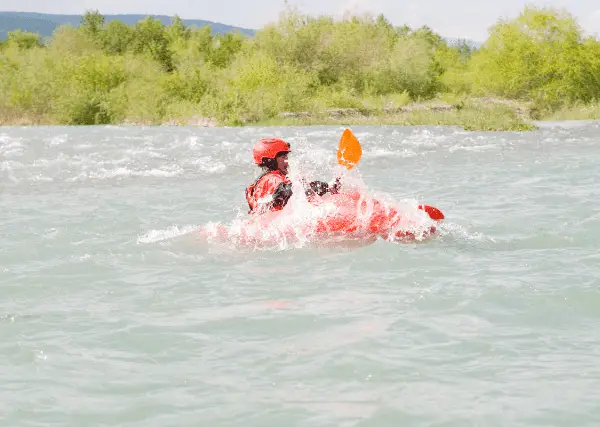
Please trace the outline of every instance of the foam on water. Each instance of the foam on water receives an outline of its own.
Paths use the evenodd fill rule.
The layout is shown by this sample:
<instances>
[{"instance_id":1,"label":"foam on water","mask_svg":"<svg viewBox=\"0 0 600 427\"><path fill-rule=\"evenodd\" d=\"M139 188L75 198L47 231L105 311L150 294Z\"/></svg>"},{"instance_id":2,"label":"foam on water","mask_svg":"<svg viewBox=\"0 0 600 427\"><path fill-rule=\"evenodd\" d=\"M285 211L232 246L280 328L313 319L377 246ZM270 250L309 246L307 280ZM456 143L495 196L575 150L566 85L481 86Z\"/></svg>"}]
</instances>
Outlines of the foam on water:
<instances>
[{"instance_id":1,"label":"foam on water","mask_svg":"<svg viewBox=\"0 0 600 427\"><path fill-rule=\"evenodd\" d=\"M142 236L138 237L137 242L138 244L143 243L155 243L163 241L168 240L195 232L199 231L199 226L187 225L180 228L179 226L172 226L164 230L151 230L146 233Z\"/></svg>"}]
</instances>

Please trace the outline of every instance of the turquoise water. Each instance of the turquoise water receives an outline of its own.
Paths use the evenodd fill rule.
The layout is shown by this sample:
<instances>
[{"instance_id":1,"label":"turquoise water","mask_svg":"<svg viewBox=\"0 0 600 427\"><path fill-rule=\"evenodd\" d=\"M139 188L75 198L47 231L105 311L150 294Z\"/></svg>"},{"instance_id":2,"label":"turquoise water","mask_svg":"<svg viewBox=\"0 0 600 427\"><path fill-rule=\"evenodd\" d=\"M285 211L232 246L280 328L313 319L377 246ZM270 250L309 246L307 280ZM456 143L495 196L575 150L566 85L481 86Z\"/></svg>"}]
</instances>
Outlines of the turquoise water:
<instances>
[{"instance_id":1,"label":"turquoise water","mask_svg":"<svg viewBox=\"0 0 600 427\"><path fill-rule=\"evenodd\" d=\"M284 242L258 251L198 240L198 228L214 221L228 226L245 213L244 188L258 175L249 151L258 137L278 135L293 143L292 167L314 179L331 180L341 127L212 129L192 128L94 127L0 128L0 373L0 426L125 426L129 427L240 426L595 426L600 425L600 207L600 127L599 123L551 123L532 133L473 133L447 127L352 127L363 146L363 158L351 177L373 193L402 202L417 201L438 207L447 215L437 237L421 242L317 247Z\"/></svg>"}]
</instances>

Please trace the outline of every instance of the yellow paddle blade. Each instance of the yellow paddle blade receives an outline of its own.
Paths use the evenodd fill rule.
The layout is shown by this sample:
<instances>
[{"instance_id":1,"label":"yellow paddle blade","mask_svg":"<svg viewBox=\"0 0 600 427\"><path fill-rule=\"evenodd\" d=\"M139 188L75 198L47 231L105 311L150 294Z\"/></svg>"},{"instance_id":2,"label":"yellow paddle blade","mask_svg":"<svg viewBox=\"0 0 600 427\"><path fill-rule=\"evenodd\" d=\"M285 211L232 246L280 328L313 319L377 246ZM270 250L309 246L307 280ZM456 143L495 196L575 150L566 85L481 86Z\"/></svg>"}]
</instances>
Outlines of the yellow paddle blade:
<instances>
[{"instance_id":1,"label":"yellow paddle blade","mask_svg":"<svg viewBox=\"0 0 600 427\"><path fill-rule=\"evenodd\" d=\"M341 137L337 153L338 163L350 170L358 163L362 155L362 148L357 138L350 129L345 129Z\"/></svg>"}]
</instances>

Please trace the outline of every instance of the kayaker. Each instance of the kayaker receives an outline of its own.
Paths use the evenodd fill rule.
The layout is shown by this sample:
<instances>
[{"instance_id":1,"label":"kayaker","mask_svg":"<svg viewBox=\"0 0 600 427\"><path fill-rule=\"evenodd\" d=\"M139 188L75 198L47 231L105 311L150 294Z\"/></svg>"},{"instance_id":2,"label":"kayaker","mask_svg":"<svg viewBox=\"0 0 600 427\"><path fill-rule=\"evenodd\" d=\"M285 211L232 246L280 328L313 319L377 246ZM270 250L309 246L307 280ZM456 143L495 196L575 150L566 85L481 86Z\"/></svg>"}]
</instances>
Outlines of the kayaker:
<instances>
[{"instance_id":1,"label":"kayaker","mask_svg":"<svg viewBox=\"0 0 600 427\"><path fill-rule=\"evenodd\" d=\"M287 176L288 172L288 155L291 151L290 144L279 138L262 138L253 146L253 157L256 164L263 169L263 173L246 189L245 195L250 209L249 213L263 213L269 211L275 211L283 209L292 195L292 183ZM315 194L321 196L328 192L335 194L339 191L340 184L339 177L331 187L326 182L318 181L311 181L308 186L303 183L307 197L313 197Z\"/></svg>"}]
</instances>

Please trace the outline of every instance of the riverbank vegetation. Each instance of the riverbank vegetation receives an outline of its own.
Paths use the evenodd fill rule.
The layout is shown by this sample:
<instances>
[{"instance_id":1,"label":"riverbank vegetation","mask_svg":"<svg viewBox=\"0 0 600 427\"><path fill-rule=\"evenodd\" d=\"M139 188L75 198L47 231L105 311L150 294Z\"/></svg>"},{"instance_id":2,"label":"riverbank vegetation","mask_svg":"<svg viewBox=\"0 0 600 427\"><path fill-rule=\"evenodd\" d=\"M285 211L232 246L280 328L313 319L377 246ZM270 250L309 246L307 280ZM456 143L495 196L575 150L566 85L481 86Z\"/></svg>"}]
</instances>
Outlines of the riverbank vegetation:
<instances>
[{"instance_id":1,"label":"riverbank vegetation","mask_svg":"<svg viewBox=\"0 0 600 427\"><path fill-rule=\"evenodd\" d=\"M187 28L177 16L169 26L148 17L132 27L115 20L107 23L99 12L87 12L79 27L60 26L48 41L36 34L15 31L0 47L0 124L190 124L213 125L353 123L386 124L446 124L486 130L531 129L531 121L548 118L597 118L600 112L597 102L600 91L600 41L585 36L573 16L562 10L527 7L516 19L497 22L480 48L464 42L449 42L426 27L393 26L384 16L335 18L324 16L306 16L288 8L276 23L260 29L252 38L239 34L213 35L209 27Z\"/></svg>"}]
</instances>

